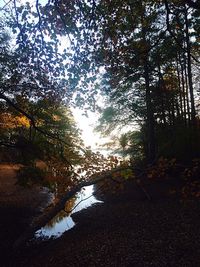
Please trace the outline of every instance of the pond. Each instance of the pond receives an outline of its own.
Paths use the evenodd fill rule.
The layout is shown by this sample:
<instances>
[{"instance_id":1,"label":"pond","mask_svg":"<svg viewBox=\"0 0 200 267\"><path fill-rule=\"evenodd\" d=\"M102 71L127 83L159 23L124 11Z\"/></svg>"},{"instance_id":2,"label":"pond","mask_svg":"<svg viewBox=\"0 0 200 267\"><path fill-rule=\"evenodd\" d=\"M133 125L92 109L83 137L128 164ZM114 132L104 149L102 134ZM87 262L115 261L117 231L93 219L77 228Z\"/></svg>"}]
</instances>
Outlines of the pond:
<instances>
[{"instance_id":1,"label":"pond","mask_svg":"<svg viewBox=\"0 0 200 267\"><path fill-rule=\"evenodd\" d=\"M94 190L94 186L92 184L91 186L83 187L81 191L73 198L66 203L66 205L65 210L70 211L69 213L62 211L55 216L48 224L36 232L35 235L36 238L41 238L45 239L50 238L57 238L61 236L62 234L75 226L75 222L73 220L71 216L71 214L75 213L83 209L85 209L96 203L102 203L102 201L97 200L93 194Z\"/></svg>"}]
</instances>

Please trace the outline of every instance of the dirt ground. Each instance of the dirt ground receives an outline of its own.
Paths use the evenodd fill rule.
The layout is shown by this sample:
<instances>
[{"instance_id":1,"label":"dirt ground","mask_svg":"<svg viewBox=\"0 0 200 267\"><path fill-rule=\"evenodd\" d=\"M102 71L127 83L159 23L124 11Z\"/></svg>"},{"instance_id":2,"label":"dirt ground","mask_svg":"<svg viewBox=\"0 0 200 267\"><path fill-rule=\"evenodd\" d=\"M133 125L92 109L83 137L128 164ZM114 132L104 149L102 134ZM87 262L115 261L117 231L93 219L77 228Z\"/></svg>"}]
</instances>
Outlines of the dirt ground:
<instances>
[{"instance_id":1,"label":"dirt ground","mask_svg":"<svg viewBox=\"0 0 200 267\"><path fill-rule=\"evenodd\" d=\"M27 206L33 209L41 209L45 207L48 203L50 199L49 191L45 189L38 186L36 186L32 188L23 187L18 185L17 183L16 174L19 169L22 165L18 164L0 164L0 206L10 206L27 207Z\"/></svg>"},{"instance_id":2,"label":"dirt ground","mask_svg":"<svg viewBox=\"0 0 200 267\"><path fill-rule=\"evenodd\" d=\"M33 218L34 217L41 213L44 208L48 205L52 198L52 194L47 190L38 186L31 188L25 188L17 184L16 174L19 169L22 166L18 164L0 164L0 252L0 267L4 266L4 262L9 258L12 249L12 245L16 239L17 239L30 223Z\"/></svg>"}]
</instances>

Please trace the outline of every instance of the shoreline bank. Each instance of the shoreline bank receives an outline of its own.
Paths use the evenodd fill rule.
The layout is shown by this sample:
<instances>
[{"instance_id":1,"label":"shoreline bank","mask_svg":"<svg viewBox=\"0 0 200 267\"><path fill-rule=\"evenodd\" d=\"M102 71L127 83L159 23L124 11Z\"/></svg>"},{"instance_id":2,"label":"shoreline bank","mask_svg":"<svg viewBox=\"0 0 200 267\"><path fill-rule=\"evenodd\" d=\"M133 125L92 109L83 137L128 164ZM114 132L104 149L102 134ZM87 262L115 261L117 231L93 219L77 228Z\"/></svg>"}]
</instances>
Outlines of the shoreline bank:
<instances>
[{"instance_id":1,"label":"shoreline bank","mask_svg":"<svg viewBox=\"0 0 200 267\"><path fill-rule=\"evenodd\" d=\"M75 227L65 233L58 239L45 241L38 244L31 244L18 253L11 253L1 261L3 267L38 267L89 266L113 266L117 267L136 266L176 266L185 267L200 266L200 231L199 227L200 219L200 200L196 200L180 201L179 197L172 196L167 193L171 187L177 183L173 180L167 181L159 181L155 183L149 183L146 188L153 197L151 201L147 200L145 196L142 192L135 184L130 181L125 185L124 191L118 194L113 195L108 192L98 197L105 202L102 204L96 204L86 209L72 215L73 219L76 223ZM3 240L5 249L3 255L10 251L6 249L5 243L11 242L23 229L25 221L23 225L24 216L28 216L28 211L18 208L9 213L5 209L5 215L3 218L4 224L1 228L1 241Z\"/></svg>"}]
</instances>

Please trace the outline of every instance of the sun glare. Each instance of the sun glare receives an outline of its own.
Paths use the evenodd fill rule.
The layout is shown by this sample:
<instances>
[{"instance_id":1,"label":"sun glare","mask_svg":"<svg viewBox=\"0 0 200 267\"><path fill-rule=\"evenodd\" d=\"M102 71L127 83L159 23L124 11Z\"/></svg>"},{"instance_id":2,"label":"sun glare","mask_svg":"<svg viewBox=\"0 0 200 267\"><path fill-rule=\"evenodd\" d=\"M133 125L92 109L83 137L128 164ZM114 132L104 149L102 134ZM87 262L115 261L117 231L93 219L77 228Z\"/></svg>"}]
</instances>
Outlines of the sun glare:
<instances>
[{"instance_id":1,"label":"sun glare","mask_svg":"<svg viewBox=\"0 0 200 267\"><path fill-rule=\"evenodd\" d=\"M82 133L82 137L84 142L86 146L90 146L93 150L97 150L99 147L101 145L108 141L106 138L100 137L102 136L98 133L94 131L94 129L97 123L98 118L97 114L96 114L92 112L88 112L88 116L87 118L84 114L83 116L83 111L77 108L73 108L72 110L74 118L79 128L81 129Z\"/></svg>"}]
</instances>

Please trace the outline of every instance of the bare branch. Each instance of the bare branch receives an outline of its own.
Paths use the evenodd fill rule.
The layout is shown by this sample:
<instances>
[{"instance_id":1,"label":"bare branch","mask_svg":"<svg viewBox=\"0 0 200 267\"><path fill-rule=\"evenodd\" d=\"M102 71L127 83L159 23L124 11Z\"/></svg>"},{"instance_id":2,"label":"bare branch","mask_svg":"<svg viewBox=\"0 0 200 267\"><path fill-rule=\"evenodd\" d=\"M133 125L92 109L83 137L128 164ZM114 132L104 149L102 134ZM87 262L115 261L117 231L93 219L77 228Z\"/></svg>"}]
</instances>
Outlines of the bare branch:
<instances>
[{"instance_id":1,"label":"bare branch","mask_svg":"<svg viewBox=\"0 0 200 267\"><path fill-rule=\"evenodd\" d=\"M68 211L64 209L64 211L68 214L72 213L72 211L74 211L78 205L86 200L87 200L93 196L93 192L91 195L85 198L80 200L70 211ZM104 185L100 186L95 192L96 193L101 190L104 186Z\"/></svg>"},{"instance_id":2,"label":"bare branch","mask_svg":"<svg viewBox=\"0 0 200 267\"><path fill-rule=\"evenodd\" d=\"M6 7L7 6L13 1L11 0L10 0L6 3L5 4L1 9L0 7L0 11L3 11Z\"/></svg>"}]
</instances>

